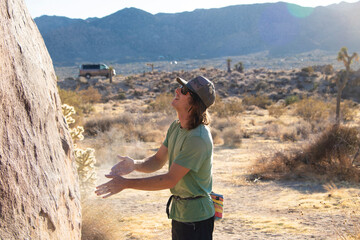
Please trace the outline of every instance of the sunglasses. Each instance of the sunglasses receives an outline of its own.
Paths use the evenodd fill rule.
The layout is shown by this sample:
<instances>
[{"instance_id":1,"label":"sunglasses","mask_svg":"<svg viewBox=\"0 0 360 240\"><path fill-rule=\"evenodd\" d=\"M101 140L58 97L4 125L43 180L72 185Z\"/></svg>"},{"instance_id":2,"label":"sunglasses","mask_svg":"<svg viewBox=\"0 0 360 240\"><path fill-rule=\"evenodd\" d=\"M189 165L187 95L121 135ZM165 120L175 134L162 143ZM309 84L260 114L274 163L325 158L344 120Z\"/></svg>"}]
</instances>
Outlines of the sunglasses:
<instances>
[{"instance_id":1,"label":"sunglasses","mask_svg":"<svg viewBox=\"0 0 360 240\"><path fill-rule=\"evenodd\" d=\"M187 95L185 94L190 93L192 96L192 93L187 87L182 85L181 87L180 85L180 90L183 95Z\"/></svg>"}]
</instances>

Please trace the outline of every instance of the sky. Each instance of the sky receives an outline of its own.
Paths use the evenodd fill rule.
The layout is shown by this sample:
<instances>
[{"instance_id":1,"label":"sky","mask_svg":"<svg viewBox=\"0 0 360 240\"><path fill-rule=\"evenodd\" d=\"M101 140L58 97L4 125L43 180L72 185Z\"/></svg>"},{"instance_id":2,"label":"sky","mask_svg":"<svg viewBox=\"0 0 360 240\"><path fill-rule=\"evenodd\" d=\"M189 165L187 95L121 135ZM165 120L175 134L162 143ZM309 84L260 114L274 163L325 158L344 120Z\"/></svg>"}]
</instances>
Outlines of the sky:
<instances>
[{"instance_id":1,"label":"sky","mask_svg":"<svg viewBox=\"0 0 360 240\"><path fill-rule=\"evenodd\" d=\"M134 7L153 14L162 13L174 13L188 11L192 11L196 9L202 9L219 8L234 5L249 4L269 2L278 2L279 0L210 0L179 0L175 1L171 0L24 0L31 15L34 18L44 15L57 16L63 16L71 18L78 18L85 19L91 17L104 17L125 8ZM284 2L293 3L301 6L308 7L325 6L342 2L335 0L281 0ZM360 0L346 0L346 2L356 2Z\"/></svg>"}]
</instances>

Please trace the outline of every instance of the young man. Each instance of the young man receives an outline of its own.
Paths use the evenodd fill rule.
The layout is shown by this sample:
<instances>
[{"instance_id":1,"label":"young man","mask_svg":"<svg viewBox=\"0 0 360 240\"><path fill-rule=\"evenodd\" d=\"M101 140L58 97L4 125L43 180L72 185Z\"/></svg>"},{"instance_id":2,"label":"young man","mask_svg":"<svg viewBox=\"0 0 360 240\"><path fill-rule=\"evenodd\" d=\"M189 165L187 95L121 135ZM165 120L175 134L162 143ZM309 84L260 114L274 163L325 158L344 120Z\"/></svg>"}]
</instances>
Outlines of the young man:
<instances>
[{"instance_id":1,"label":"young man","mask_svg":"<svg viewBox=\"0 0 360 240\"><path fill-rule=\"evenodd\" d=\"M215 89L213 83L203 76L198 76L188 82L178 77L177 81L181 86L175 90L175 97L171 103L178 115L178 120L174 121L169 128L165 140L155 155L143 160L134 160L128 157L119 157L121 161L112 168L110 174L105 176L112 179L110 181L97 187L96 194L105 198L109 197L127 188L142 190L156 190L169 189L173 195L169 199L167 210L168 216L172 219L172 240L212 239L215 210L210 195L212 188L212 173L213 143L209 128L207 126L210 122L207 110L215 101ZM144 178L132 179L121 177L135 170L148 173L161 169L168 160L169 162L169 171L165 174ZM171 202L171 210L168 209Z\"/></svg>"}]
</instances>

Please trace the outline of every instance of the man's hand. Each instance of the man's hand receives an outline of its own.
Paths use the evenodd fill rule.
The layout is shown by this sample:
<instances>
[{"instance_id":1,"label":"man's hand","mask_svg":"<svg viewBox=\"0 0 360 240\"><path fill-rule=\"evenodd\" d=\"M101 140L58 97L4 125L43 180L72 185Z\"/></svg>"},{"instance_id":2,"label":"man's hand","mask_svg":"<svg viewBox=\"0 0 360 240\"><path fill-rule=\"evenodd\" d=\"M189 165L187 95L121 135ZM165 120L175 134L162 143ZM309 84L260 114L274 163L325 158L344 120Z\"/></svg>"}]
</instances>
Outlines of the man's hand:
<instances>
[{"instance_id":1,"label":"man's hand","mask_svg":"<svg viewBox=\"0 0 360 240\"><path fill-rule=\"evenodd\" d=\"M94 192L99 196L103 195L103 198L107 198L111 196L120 192L125 189L125 181L126 181L123 177L119 176L109 175L104 175L108 178L112 178L113 179L106 183L96 187L97 190Z\"/></svg>"},{"instance_id":2,"label":"man's hand","mask_svg":"<svg viewBox=\"0 0 360 240\"><path fill-rule=\"evenodd\" d=\"M122 176L130 173L134 171L135 169L135 163L133 159L129 157L125 157L118 155L117 157L119 158L120 162L113 166L109 175L116 176Z\"/></svg>"}]
</instances>

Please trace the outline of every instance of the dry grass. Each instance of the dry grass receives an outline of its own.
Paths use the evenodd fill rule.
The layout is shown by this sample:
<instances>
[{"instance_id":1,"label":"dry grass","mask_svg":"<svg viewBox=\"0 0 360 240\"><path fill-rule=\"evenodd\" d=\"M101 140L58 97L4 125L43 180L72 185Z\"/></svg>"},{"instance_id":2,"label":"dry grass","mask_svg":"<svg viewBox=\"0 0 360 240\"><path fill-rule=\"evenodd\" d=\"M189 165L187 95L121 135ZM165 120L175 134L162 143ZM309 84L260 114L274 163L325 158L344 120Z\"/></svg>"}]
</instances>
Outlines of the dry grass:
<instances>
[{"instance_id":1,"label":"dry grass","mask_svg":"<svg viewBox=\"0 0 360 240\"><path fill-rule=\"evenodd\" d=\"M280 118L286 111L286 109L284 105L282 104L274 104L267 107L267 108L269 112L269 115L274 117L276 118Z\"/></svg>"},{"instance_id":2,"label":"dry grass","mask_svg":"<svg viewBox=\"0 0 360 240\"><path fill-rule=\"evenodd\" d=\"M95 136L100 133L104 133L113 129L117 131L123 136L124 140L128 142L132 141L153 142L161 143L165 136L166 131L164 128L173 120L164 114L159 114L156 116L149 114L141 116L136 113L123 113L116 116L101 116L87 120L84 125L85 133L89 136Z\"/></svg>"},{"instance_id":3,"label":"dry grass","mask_svg":"<svg viewBox=\"0 0 360 240\"><path fill-rule=\"evenodd\" d=\"M297 115L298 116L309 122L318 122L328 118L330 113L330 105L327 103L321 100L314 98L309 97L311 98L305 98L295 104L295 111Z\"/></svg>"},{"instance_id":4,"label":"dry grass","mask_svg":"<svg viewBox=\"0 0 360 240\"><path fill-rule=\"evenodd\" d=\"M290 151L286 153L282 152L276 152L271 158L260 158L253 173L269 179L303 177L314 177L329 180L344 180L358 182L360 181L360 170L352 165L353 157L360 143L359 133L356 128L344 127L345 126L339 127L332 126L322 133L315 141L310 143L302 149Z\"/></svg>"},{"instance_id":5,"label":"dry grass","mask_svg":"<svg viewBox=\"0 0 360 240\"><path fill-rule=\"evenodd\" d=\"M241 128L241 122L239 118L237 117L229 117L227 118L215 118L212 123L211 126L211 131L213 138L214 144L219 145L224 145L228 147L240 147L242 140L244 134Z\"/></svg>"},{"instance_id":6,"label":"dry grass","mask_svg":"<svg viewBox=\"0 0 360 240\"><path fill-rule=\"evenodd\" d=\"M253 105L261 108L266 109L266 107L271 105L272 103L272 101L265 95L258 94L256 95L246 95L243 99L242 103L246 106L251 106Z\"/></svg>"},{"instance_id":7,"label":"dry grass","mask_svg":"<svg viewBox=\"0 0 360 240\"><path fill-rule=\"evenodd\" d=\"M237 116L243 112L244 111L244 107L240 98L235 97L233 98L228 98L225 100L218 95L217 94L215 104L209 108L210 114L214 114L218 117L222 118L227 117Z\"/></svg>"},{"instance_id":8,"label":"dry grass","mask_svg":"<svg viewBox=\"0 0 360 240\"><path fill-rule=\"evenodd\" d=\"M66 104L75 108L76 114L73 116L76 121L74 126L71 125L70 127L79 126L83 125L83 120L84 114L87 114L93 112L93 105L100 102L102 97L100 93L94 88L92 87L87 88L89 89L82 90L78 90L74 91L58 88L59 95L61 100L62 104Z\"/></svg>"},{"instance_id":9,"label":"dry grass","mask_svg":"<svg viewBox=\"0 0 360 240\"><path fill-rule=\"evenodd\" d=\"M280 120L270 121L266 122L266 124L262 129L262 136L266 138L267 139L277 139L284 142L288 141L293 142L301 140L305 140L308 139L312 131L312 127L310 123L304 121L304 120L301 119L294 122L285 123Z\"/></svg>"},{"instance_id":10,"label":"dry grass","mask_svg":"<svg viewBox=\"0 0 360 240\"><path fill-rule=\"evenodd\" d=\"M81 240L108 240L119 239L115 237L121 234L119 227L118 229L117 219L111 206L98 206L100 205L94 206L90 202L82 201L82 228L81 233L82 235ZM103 217L105 212L108 216ZM110 213L113 216L109 216Z\"/></svg>"},{"instance_id":11,"label":"dry grass","mask_svg":"<svg viewBox=\"0 0 360 240\"><path fill-rule=\"evenodd\" d=\"M167 93L163 93L159 95L149 104L148 109L149 112L161 112L169 114L170 113L174 112L174 110L170 103L171 103L174 96L175 95Z\"/></svg>"}]
</instances>

